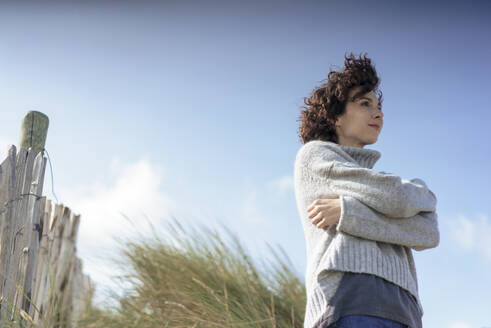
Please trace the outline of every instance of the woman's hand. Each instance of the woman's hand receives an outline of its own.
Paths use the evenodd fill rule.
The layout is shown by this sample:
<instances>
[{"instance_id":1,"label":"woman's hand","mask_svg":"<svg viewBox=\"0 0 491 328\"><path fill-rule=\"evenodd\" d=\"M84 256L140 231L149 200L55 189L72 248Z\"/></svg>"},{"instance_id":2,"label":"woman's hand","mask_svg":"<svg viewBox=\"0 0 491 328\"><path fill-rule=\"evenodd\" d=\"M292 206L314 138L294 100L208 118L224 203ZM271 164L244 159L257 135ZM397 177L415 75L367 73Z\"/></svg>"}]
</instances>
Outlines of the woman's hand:
<instances>
[{"instance_id":1,"label":"woman's hand","mask_svg":"<svg viewBox=\"0 0 491 328\"><path fill-rule=\"evenodd\" d=\"M316 199L312 204L307 210L308 216L316 227L321 229L325 227L330 225L335 224L339 221L341 213L341 203L338 195L331 195L326 198Z\"/></svg>"}]
</instances>

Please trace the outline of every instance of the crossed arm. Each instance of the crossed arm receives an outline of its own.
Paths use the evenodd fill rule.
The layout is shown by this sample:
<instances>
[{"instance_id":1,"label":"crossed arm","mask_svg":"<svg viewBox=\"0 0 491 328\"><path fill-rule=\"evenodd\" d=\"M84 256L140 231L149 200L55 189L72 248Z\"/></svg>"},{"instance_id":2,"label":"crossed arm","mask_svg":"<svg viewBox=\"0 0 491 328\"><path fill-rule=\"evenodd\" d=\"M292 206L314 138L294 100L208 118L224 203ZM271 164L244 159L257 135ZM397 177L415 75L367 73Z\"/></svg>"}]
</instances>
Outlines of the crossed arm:
<instances>
[{"instance_id":1,"label":"crossed arm","mask_svg":"<svg viewBox=\"0 0 491 328\"><path fill-rule=\"evenodd\" d=\"M312 173L317 177L325 180L325 188L319 188L318 193L324 193L337 194L341 196L350 196L356 198L377 211L394 218L412 217L420 212L434 212L436 209L436 204L437 200L435 196L420 179L405 180L396 175L388 173L377 172L371 169L361 167L353 163L333 161L314 160L310 165Z\"/></svg>"},{"instance_id":2,"label":"crossed arm","mask_svg":"<svg viewBox=\"0 0 491 328\"><path fill-rule=\"evenodd\" d=\"M341 215L335 230L344 232L354 236L377 241L401 245L409 247L417 251L437 247L440 239L436 212L421 212L412 217L393 219L373 209L354 198L349 196L340 196L341 210Z\"/></svg>"},{"instance_id":3,"label":"crossed arm","mask_svg":"<svg viewBox=\"0 0 491 328\"><path fill-rule=\"evenodd\" d=\"M436 197L421 179L404 180L395 175L364 168L350 162L343 162L324 156L312 156L310 164L310 172L317 179L321 179L321 187L316 190L317 198L323 198L327 194L336 194L340 196L341 208L341 215L336 229L355 236L367 239L407 246L419 251L424 249L436 247L439 243L439 235L436 210Z\"/></svg>"}]
</instances>

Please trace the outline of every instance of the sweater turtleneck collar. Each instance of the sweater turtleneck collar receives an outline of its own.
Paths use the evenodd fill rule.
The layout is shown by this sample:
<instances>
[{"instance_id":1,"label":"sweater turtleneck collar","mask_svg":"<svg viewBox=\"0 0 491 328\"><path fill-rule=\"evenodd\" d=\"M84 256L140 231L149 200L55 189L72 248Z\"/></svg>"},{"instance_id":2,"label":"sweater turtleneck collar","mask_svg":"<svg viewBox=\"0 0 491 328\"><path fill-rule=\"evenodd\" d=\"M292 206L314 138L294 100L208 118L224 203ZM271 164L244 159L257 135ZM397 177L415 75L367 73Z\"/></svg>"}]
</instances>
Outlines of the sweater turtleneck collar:
<instances>
[{"instance_id":1,"label":"sweater turtleneck collar","mask_svg":"<svg viewBox=\"0 0 491 328\"><path fill-rule=\"evenodd\" d=\"M361 166L367 168L372 169L374 165L378 160L381 156L381 154L378 150L356 147L352 146L338 145L338 146L352 158Z\"/></svg>"}]
</instances>

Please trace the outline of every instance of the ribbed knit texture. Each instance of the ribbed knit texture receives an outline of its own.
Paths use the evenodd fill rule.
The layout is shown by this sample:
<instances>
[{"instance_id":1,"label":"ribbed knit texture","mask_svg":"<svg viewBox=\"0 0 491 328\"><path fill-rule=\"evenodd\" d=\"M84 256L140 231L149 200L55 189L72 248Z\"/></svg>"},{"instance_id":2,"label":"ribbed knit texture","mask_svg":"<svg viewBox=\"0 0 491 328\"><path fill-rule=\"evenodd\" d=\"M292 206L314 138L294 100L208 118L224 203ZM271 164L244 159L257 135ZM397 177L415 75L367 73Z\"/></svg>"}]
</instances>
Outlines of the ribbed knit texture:
<instances>
[{"instance_id":1,"label":"ribbed knit texture","mask_svg":"<svg viewBox=\"0 0 491 328\"><path fill-rule=\"evenodd\" d=\"M416 269L411 249L420 250L436 247L439 242L439 236L436 211L436 197L421 179L405 180L395 175L371 170L382 153L372 149L344 146L331 142L316 140L303 144L297 154L294 171L294 183L297 206L305 235L307 254L306 284L307 298L304 327L311 328L322 315L326 308L329 293L334 291L319 284L324 270L359 272L374 274L400 286L415 296L422 314L423 310L419 297ZM340 195L341 205L341 217L338 224L320 229L313 225L306 210L315 199L322 198L332 194ZM338 275L338 280L330 280L334 288L342 275Z\"/></svg>"}]
</instances>

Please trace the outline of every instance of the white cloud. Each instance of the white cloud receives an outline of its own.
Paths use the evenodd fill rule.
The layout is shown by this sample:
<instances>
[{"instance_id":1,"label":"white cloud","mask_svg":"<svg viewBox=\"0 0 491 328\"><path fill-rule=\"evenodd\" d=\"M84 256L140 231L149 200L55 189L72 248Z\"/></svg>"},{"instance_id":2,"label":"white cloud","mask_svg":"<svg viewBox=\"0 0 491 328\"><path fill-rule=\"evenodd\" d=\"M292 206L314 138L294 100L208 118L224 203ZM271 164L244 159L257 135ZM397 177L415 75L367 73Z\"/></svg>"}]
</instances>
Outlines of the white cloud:
<instances>
[{"instance_id":1,"label":"white cloud","mask_svg":"<svg viewBox=\"0 0 491 328\"><path fill-rule=\"evenodd\" d=\"M116 287L110 277L121 272L115 271L113 263L108 263L107 259L114 258L117 244L114 240L113 236L129 238L137 231L146 235L151 231L145 221L148 220L158 228L159 220L175 213L175 201L161 191L161 187L165 171L160 167L153 164L147 159L142 159L132 163L123 163L116 158L111 163L108 169L111 183L105 184L94 181L88 181L76 190L65 190L58 188L63 198L63 203L76 213L81 215L77 246L78 256L83 260L83 271L88 274L97 284L96 302L102 301L101 288L114 290ZM124 218L123 214L136 224L136 229Z\"/></svg>"},{"instance_id":2,"label":"white cloud","mask_svg":"<svg viewBox=\"0 0 491 328\"><path fill-rule=\"evenodd\" d=\"M64 199L73 212L82 214L80 229L80 242L111 243L107 238L110 234L117 235L125 232L125 220L123 214L129 217L132 221L141 222L141 217L146 216L153 221L164 216L168 216L172 210L173 204L170 198L160 191L163 175L162 169L145 159L140 160L134 163L124 164L116 159L110 164L109 171L115 181L107 185L102 184L96 181L89 185L80 189L63 192Z\"/></svg>"},{"instance_id":3,"label":"white cloud","mask_svg":"<svg viewBox=\"0 0 491 328\"><path fill-rule=\"evenodd\" d=\"M471 328L471 325L465 322L459 321L455 321L457 322L453 322L447 327L450 328Z\"/></svg>"},{"instance_id":4,"label":"white cloud","mask_svg":"<svg viewBox=\"0 0 491 328\"><path fill-rule=\"evenodd\" d=\"M462 215L460 215L455 219L448 221L448 226L450 230L451 237L455 240L457 244L465 250L476 252L484 256L487 260L491 261L491 240L489 237L491 234L491 223L487 215L483 214L479 214L476 219L470 219Z\"/></svg>"},{"instance_id":5,"label":"white cloud","mask_svg":"<svg viewBox=\"0 0 491 328\"><path fill-rule=\"evenodd\" d=\"M293 191L293 181L291 176L286 176L268 181L263 184L258 185L248 182L246 196L244 199L242 206L242 210L243 222L262 225L264 227L274 227L274 219L279 219L281 216L280 210L284 207L284 197L289 191Z\"/></svg>"},{"instance_id":6,"label":"white cloud","mask_svg":"<svg viewBox=\"0 0 491 328\"><path fill-rule=\"evenodd\" d=\"M462 215L459 215L458 217L450 227L451 231L453 237L461 247L467 250L471 250L475 247L477 234L476 227L476 223Z\"/></svg>"},{"instance_id":7,"label":"white cloud","mask_svg":"<svg viewBox=\"0 0 491 328\"><path fill-rule=\"evenodd\" d=\"M293 268L298 269L297 264L304 260L305 252L303 235L301 223L298 219L298 215L293 186L293 178L289 176L282 176L263 182L255 183L248 180L241 207L239 206L238 220L231 220L229 226L240 233L239 237L244 243L255 262L264 262L268 265L277 261L271 252L267 245L278 251L280 246L287 256Z\"/></svg>"},{"instance_id":8,"label":"white cloud","mask_svg":"<svg viewBox=\"0 0 491 328\"><path fill-rule=\"evenodd\" d=\"M229 225L234 231L239 231L242 236L247 236L247 241L250 245L254 245L251 249L262 252L266 242L274 244L279 242L284 236L284 231L288 229L292 214L296 216L294 200L286 197L290 191L293 195L292 180L290 176L284 176L264 182L258 183L247 181L246 188L241 206L239 204L238 220L229 221ZM259 257L262 254L257 253Z\"/></svg>"},{"instance_id":9,"label":"white cloud","mask_svg":"<svg viewBox=\"0 0 491 328\"><path fill-rule=\"evenodd\" d=\"M293 190L293 177L291 176L284 176L277 179L270 181L266 184L267 187L270 192L279 192L281 196L282 195Z\"/></svg>"},{"instance_id":10,"label":"white cloud","mask_svg":"<svg viewBox=\"0 0 491 328\"><path fill-rule=\"evenodd\" d=\"M244 218L250 223L263 224L268 222L268 218L261 211L259 203L262 197L258 197L261 191L254 189L248 192L244 200L242 210L242 214ZM245 222L242 219L241 222Z\"/></svg>"}]
</instances>

